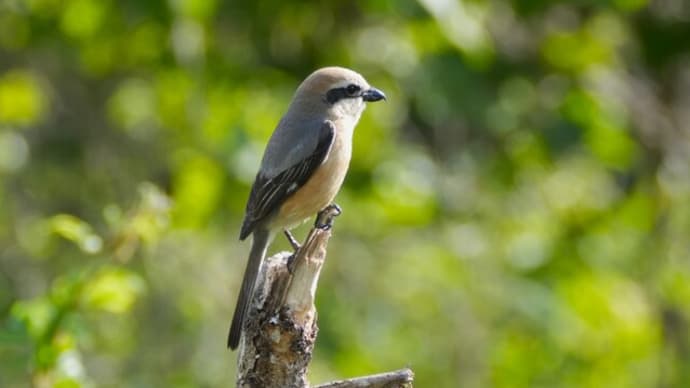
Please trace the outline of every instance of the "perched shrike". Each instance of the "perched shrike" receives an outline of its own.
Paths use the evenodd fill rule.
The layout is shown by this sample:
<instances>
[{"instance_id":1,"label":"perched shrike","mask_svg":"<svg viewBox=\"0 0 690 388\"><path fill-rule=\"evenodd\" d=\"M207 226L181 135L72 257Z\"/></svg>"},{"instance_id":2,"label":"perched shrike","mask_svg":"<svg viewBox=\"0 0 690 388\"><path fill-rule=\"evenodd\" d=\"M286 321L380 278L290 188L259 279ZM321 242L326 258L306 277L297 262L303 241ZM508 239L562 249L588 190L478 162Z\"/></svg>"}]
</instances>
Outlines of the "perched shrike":
<instances>
[{"instance_id":1,"label":"perched shrike","mask_svg":"<svg viewBox=\"0 0 690 388\"><path fill-rule=\"evenodd\" d=\"M370 86L361 75L349 69L338 67L327 67L315 71L304 80L295 93L287 111L279 122L268 143L249 196L239 240L244 240L249 234L253 234L253 241L229 334L228 347L234 349L238 346L246 313L260 267L269 245L276 233L290 230L329 205L339 191L347 172L351 156L353 131L367 103L385 99L384 93Z\"/></svg>"}]
</instances>

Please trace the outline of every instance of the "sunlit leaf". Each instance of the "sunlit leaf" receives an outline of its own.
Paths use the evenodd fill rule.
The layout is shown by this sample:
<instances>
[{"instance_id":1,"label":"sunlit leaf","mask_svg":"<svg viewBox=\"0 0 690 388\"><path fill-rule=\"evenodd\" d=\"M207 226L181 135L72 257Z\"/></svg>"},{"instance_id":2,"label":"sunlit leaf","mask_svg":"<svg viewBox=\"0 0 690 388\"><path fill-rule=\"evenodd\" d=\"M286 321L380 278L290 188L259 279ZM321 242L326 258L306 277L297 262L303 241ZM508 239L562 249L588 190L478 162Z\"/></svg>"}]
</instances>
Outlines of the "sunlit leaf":
<instances>
[{"instance_id":1,"label":"sunlit leaf","mask_svg":"<svg viewBox=\"0 0 690 388\"><path fill-rule=\"evenodd\" d=\"M88 280L83 290L82 297L82 302L86 308L101 310L113 313L120 314L128 312L141 295L145 292L146 287L143 279L135 273L121 268L105 268Z\"/></svg>"},{"instance_id":2,"label":"sunlit leaf","mask_svg":"<svg viewBox=\"0 0 690 388\"><path fill-rule=\"evenodd\" d=\"M0 75L0 124L30 125L38 122L47 109L47 100L36 76L24 70L14 70Z\"/></svg>"},{"instance_id":3,"label":"sunlit leaf","mask_svg":"<svg viewBox=\"0 0 690 388\"><path fill-rule=\"evenodd\" d=\"M85 0L72 0L67 2L67 5L62 16L61 25L64 32L71 37L84 39L92 36L97 32L107 15L107 1Z\"/></svg>"},{"instance_id":4,"label":"sunlit leaf","mask_svg":"<svg viewBox=\"0 0 690 388\"><path fill-rule=\"evenodd\" d=\"M61 214L51 218L51 223L53 231L58 235L77 244L84 252L92 254L97 253L101 250L103 243L102 238L95 233L90 225L84 221L76 217L65 214Z\"/></svg>"}]
</instances>

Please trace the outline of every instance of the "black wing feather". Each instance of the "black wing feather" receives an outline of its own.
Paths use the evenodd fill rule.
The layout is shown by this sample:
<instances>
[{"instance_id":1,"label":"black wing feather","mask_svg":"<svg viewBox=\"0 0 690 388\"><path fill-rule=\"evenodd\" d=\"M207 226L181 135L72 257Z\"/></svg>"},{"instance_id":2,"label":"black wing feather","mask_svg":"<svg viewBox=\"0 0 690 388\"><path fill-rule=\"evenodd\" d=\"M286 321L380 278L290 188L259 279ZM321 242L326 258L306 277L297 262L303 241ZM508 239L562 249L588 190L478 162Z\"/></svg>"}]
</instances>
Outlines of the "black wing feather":
<instances>
[{"instance_id":1,"label":"black wing feather","mask_svg":"<svg viewBox=\"0 0 690 388\"><path fill-rule=\"evenodd\" d=\"M318 167L326 158L333 142L335 135L335 129L333 123L329 121L325 121L321 128L317 145L312 154L269 180L259 172L252 187L247 205L246 212L240 235L240 240L244 240L254 229L256 225L279 208L286 199L299 188L304 185Z\"/></svg>"}]
</instances>

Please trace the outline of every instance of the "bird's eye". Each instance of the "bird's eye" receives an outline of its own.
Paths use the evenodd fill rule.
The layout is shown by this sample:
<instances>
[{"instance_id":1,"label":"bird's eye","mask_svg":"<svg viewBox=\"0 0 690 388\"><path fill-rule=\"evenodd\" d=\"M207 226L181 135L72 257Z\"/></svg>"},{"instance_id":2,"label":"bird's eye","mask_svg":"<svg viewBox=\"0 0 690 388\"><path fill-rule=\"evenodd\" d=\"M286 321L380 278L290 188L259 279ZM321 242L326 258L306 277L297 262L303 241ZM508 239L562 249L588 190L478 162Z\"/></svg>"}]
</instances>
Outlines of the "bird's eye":
<instances>
[{"instance_id":1,"label":"bird's eye","mask_svg":"<svg viewBox=\"0 0 690 388\"><path fill-rule=\"evenodd\" d=\"M357 94L360 90L360 87L354 84L351 84L347 86L346 90L349 95L353 95Z\"/></svg>"}]
</instances>

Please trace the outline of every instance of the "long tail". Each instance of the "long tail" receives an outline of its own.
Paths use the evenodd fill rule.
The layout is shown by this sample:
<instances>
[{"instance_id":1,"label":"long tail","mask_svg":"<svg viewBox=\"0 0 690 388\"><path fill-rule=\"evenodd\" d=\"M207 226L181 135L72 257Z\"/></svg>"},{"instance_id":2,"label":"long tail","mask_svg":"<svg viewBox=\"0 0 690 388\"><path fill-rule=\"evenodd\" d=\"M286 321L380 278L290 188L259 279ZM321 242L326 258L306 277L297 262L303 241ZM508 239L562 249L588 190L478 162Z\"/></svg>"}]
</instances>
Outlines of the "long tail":
<instances>
[{"instance_id":1,"label":"long tail","mask_svg":"<svg viewBox=\"0 0 690 388\"><path fill-rule=\"evenodd\" d=\"M238 346L243 326L244 319L253 293L255 282L256 282L260 266L266 253L269 240L269 232L262 228L257 228L253 233L253 241L242 283L230 329L227 346L233 350Z\"/></svg>"}]
</instances>

